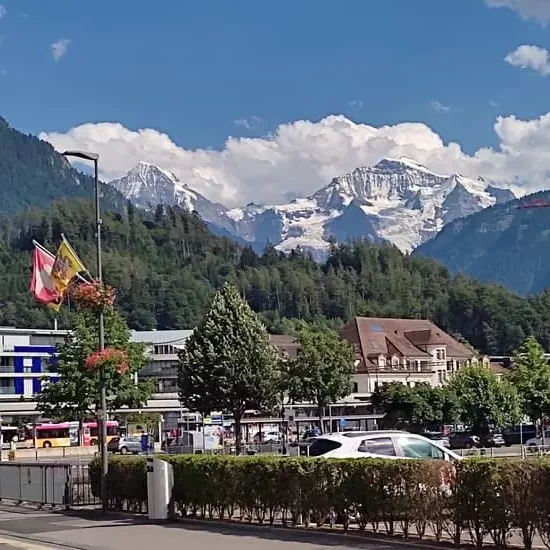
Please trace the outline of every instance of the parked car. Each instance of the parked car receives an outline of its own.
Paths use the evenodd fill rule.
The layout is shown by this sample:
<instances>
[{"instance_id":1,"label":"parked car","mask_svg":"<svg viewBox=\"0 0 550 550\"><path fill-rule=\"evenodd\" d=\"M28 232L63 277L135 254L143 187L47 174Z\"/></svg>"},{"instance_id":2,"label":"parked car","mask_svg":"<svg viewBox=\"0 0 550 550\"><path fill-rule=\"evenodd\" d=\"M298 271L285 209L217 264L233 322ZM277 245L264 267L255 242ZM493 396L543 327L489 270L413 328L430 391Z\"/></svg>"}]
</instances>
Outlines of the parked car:
<instances>
[{"instance_id":1,"label":"parked car","mask_svg":"<svg viewBox=\"0 0 550 550\"><path fill-rule=\"evenodd\" d=\"M449 445L450 449L468 449L477 448L481 446L481 439L476 435L468 431L456 431L449 434Z\"/></svg>"},{"instance_id":2,"label":"parked car","mask_svg":"<svg viewBox=\"0 0 550 550\"><path fill-rule=\"evenodd\" d=\"M434 441L447 448L451 447L450 446L449 437L442 432L423 432L419 435L421 435L432 441Z\"/></svg>"},{"instance_id":3,"label":"parked car","mask_svg":"<svg viewBox=\"0 0 550 550\"><path fill-rule=\"evenodd\" d=\"M140 438L136 437L115 437L110 440L107 446L108 452L126 454L130 453L135 454L140 453L142 449L141 444Z\"/></svg>"},{"instance_id":4,"label":"parked car","mask_svg":"<svg viewBox=\"0 0 550 550\"><path fill-rule=\"evenodd\" d=\"M257 444L261 442L264 443L280 443L282 438L280 431L268 431L261 433L261 441L260 438L260 432L256 433L253 438L253 443Z\"/></svg>"},{"instance_id":5,"label":"parked car","mask_svg":"<svg viewBox=\"0 0 550 550\"><path fill-rule=\"evenodd\" d=\"M505 441L503 435L499 432L490 432L488 435L481 438L481 443L483 447L494 447L498 448L505 445Z\"/></svg>"},{"instance_id":6,"label":"parked car","mask_svg":"<svg viewBox=\"0 0 550 550\"><path fill-rule=\"evenodd\" d=\"M522 425L518 425L506 428L502 432L506 447L516 444L526 444L528 440L532 439L537 437L537 429L535 425L531 424L526 424Z\"/></svg>"},{"instance_id":7,"label":"parked car","mask_svg":"<svg viewBox=\"0 0 550 550\"><path fill-rule=\"evenodd\" d=\"M546 453L550 451L550 430L547 430L545 434L545 444L543 448L542 438L540 435L531 439L527 440L525 444L528 452L537 452L541 450Z\"/></svg>"},{"instance_id":8,"label":"parked car","mask_svg":"<svg viewBox=\"0 0 550 550\"><path fill-rule=\"evenodd\" d=\"M309 457L336 458L362 458L369 457L403 459L421 458L426 459L459 460L461 457L436 442L416 434L398 431L372 431L354 432L341 432L319 436L314 438L307 448Z\"/></svg>"}]
</instances>

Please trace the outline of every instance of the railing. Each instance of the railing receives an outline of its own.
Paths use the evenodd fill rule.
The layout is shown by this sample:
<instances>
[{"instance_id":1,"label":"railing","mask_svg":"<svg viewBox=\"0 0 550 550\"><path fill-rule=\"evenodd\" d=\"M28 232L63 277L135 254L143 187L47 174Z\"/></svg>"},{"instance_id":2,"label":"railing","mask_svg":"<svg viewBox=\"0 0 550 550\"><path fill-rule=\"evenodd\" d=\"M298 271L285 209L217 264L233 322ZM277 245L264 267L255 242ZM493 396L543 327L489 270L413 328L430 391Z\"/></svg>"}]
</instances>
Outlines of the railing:
<instances>
[{"instance_id":1,"label":"railing","mask_svg":"<svg viewBox=\"0 0 550 550\"><path fill-rule=\"evenodd\" d=\"M7 500L19 503L31 503L43 505L62 506L68 509L79 506L93 506L99 503L98 499L93 495L88 465L54 464L20 463L0 463L0 500Z\"/></svg>"}]
</instances>

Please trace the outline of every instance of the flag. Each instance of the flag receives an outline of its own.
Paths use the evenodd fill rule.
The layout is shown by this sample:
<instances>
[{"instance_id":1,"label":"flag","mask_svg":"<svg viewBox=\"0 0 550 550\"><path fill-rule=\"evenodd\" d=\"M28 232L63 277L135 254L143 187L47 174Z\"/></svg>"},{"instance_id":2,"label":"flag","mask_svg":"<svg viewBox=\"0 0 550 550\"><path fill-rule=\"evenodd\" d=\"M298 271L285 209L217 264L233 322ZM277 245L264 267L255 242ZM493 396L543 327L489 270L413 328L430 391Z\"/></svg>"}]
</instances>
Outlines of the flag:
<instances>
[{"instance_id":1,"label":"flag","mask_svg":"<svg viewBox=\"0 0 550 550\"><path fill-rule=\"evenodd\" d=\"M51 272L51 276L59 295L63 296L70 284L73 278L81 272L86 270L85 266L64 236L59 248Z\"/></svg>"},{"instance_id":2,"label":"flag","mask_svg":"<svg viewBox=\"0 0 550 550\"><path fill-rule=\"evenodd\" d=\"M55 283L51 275L55 261L55 257L46 250L36 244L35 245L33 256L33 268L30 286L30 291L38 302L51 305L55 309L59 309L62 301L62 297L58 291Z\"/></svg>"}]
</instances>

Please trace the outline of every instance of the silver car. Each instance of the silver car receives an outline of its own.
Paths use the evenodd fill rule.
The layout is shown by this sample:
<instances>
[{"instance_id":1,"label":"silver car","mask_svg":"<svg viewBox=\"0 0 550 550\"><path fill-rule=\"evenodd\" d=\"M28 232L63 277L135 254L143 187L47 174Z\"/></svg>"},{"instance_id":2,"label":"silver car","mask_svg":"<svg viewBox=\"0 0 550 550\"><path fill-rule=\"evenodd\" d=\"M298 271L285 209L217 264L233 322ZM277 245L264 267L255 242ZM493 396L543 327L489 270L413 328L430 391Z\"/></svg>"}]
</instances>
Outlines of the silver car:
<instances>
[{"instance_id":1,"label":"silver car","mask_svg":"<svg viewBox=\"0 0 550 550\"><path fill-rule=\"evenodd\" d=\"M135 454L139 454L142 450L141 439L136 437L127 436L129 437L115 437L110 440L107 446L108 452L126 454L130 453Z\"/></svg>"}]
</instances>

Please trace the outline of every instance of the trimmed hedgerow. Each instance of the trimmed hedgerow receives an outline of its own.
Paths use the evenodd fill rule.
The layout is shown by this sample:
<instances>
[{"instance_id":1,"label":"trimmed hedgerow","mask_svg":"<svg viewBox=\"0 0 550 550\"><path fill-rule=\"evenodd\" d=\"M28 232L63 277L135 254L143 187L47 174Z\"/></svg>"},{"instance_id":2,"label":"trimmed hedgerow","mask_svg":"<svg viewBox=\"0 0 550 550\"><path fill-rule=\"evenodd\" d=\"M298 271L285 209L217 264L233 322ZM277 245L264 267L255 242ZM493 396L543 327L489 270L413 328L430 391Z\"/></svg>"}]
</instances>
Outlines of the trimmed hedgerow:
<instances>
[{"instance_id":1,"label":"trimmed hedgerow","mask_svg":"<svg viewBox=\"0 0 550 550\"><path fill-rule=\"evenodd\" d=\"M525 548L530 549L537 533L550 548L550 460L509 461L504 459L474 459L453 463L433 461L367 459L324 459L265 457L241 457L197 455L161 456L174 465L173 503L183 516L210 519L236 519L263 524L308 525L340 524L347 531L353 523L360 530L422 538L429 535L437 539L450 538L457 545L466 541L480 547L489 539L498 547L505 546L513 532L519 536ZM147 498L146 461L144 457L111 459L108 484L110 505L113 510L145 511ZM93 490L97 495L99 483L99 462L95 461L91 467Z\"/></svg>"}]
</instances>

